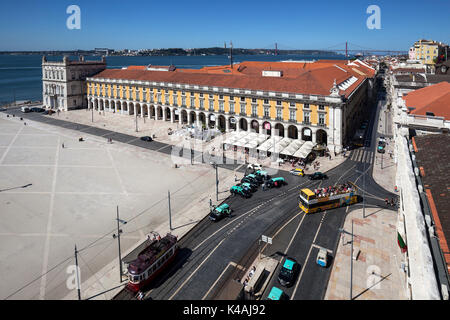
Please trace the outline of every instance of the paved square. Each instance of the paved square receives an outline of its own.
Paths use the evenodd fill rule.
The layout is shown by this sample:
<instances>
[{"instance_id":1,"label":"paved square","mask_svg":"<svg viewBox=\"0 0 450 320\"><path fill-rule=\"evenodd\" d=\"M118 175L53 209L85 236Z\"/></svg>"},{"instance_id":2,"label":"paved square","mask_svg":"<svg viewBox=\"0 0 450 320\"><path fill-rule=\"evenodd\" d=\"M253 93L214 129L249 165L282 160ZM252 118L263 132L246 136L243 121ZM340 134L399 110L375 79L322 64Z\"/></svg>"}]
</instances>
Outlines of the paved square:
<instances>
[{"instance_id":1,"label":"paved square","mask_svg":"<svg viewBox=\"0 0 450 320\"><path fill-rule=\"evenodd\" d=\"M25 126L18 118L6 118L5 114L0 114L0 232L0 299L60 299L68 295L67 280L71 276L67 268L74 264L74 246L79 250L78 259L81 269L81 280L89 278L118 257L117 241L111 235L116 232L116 209L119 205L120 218L129 222L122 226L121 246L123 252L130 248L159 226L167 223L168 217L167 191L171 191L172 218L186 214L186 210L203 198L215 188L215 172L207 165L184 166L175 170L170 156L119 143L107 144L105 139L84 135L86 141L78 142L79 132L38 123L29 123Z\"/></svg>"}]
</instances>

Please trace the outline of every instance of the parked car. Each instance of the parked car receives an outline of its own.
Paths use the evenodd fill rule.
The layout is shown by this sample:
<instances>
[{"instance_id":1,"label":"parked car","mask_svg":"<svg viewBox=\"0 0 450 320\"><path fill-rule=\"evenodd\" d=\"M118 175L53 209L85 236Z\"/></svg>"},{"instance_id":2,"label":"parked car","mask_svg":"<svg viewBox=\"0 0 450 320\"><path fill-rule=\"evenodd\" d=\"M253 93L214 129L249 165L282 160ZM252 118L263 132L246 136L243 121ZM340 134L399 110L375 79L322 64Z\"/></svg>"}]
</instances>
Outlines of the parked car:
<instances>
[{"instance_id":1,"label":"parked car","mask_svg":"<svg viewBox=\"0 0 450 320\"><path fill-rule=\"evenodd\" d=\"M304 170L299 168L295 168L295 169L290 170L290 174L298 176L304 176L305 174L304 175Z\"/></svg>"},{"instance_id":2,"label":"parked car","mask_svg":"<svg viewBox=\"0 0 450 320\"><path fill-rule=\"evenodd\" d=\"M34 107L29 110L32 112L36 112L40 113L45 112L45 109L38 107Z\"/></svg>"},{"instance_id":3,"label":"parked car","mask_svg":"<svg viewBox=\"0 0 450 320\"><path fill-rule=\"evenodd\" d=\"M154 140L149 136L144 136L139 139L143 141L150 142Z\"/></svg>"},{"instance_id":4,"label":"parked car","mask_svg":"<svg viewBox=\"0 0 450 320\"><path fill-rule=\"evenodd\" d=\"M380 153L384 154L385 153L385 149L384 146L380 145L378 145L377 150L378 153Z\"/></svg>"},{"instance_id":5,"label":"parked car","mask_svg":"<svg viewBox=\"0 0 450 320\"><path fill-rule=\"evenodd\" d=\"M286 184L287 184L284 178L280 177L276 177L271 179L266 182L266 186L269 188L278 187L280 187Z\"/></svg>"},{"instance_id":6,"label":"parked car","mask_svg":"<svg viewBox=\"0 0 450 320\"><path fill-rule=\"evenodd\" d=\"M251 193L247 191L245 191L242 187L238 186L234 186L230 188L230 193L234 195L237 194L245 198L247 198L251 197Z\"/></svg>"},{"instance_id":7,"label":"parked car","mask_svg":"<svg viewBox=\"0 0 450 320\"><path fill-rule=\"evenodd\" d=\"M248 175L246 176L242 179L241 180L242 183L245 183L246 182L258 185L261 182L253 175Z\"/></svg>"},{"instance_id":8,"label":"parked car","mask_svg":"<svg viewBox=\"0 0 450 320\"><path fill-rule=\"evenodd\" d=\"M282 266L279 273L278 278L279 283L283 286L288 287L292 286L295 282L300 266L296 261L295 259L288 257L286 257Z\"/></svg>"},{"instance_id":9,"label":"parked car","mask_svg":"<svg viewBox=\"0 0 450 320\"><path fill-rule=\"evenodd\" d=\"M212 211L211 211L209 216L210 220L214 221L218 221L227 216L230 216L231 214L231 209L228 204L224 203L217 207L215 206Z\"/></svg>"},{"instance_id":10,"label":"parked car","mask_svg":"<svg viewBox=\"0 0 450 320\"><path fill-rule=\"evenodd\" d=\"M28 107L21 107L21 112L25 113L29 113L30 112L30 108Z\"/></svg>"},{"instance_id":11,"label":"parked car","mask_svg":"<svg viewBox=\"0 0 450 320\"><path fill-rule=\"evenodd\" d=\"M262 170L262 166L260 164L256 163L254 164L249 164L247 167L248 170L252 170L254 172L258 170Z\"/></svg>"},{"instance_id":12,"label":"parked car","mask_svg":"<svg viewBox=\"0 0 450 320\"><path fill-rule=\"evenodd\" d=\"M280 289L276 287L272 287L271 291L270 291L268 296L267 299L270 300L288 300L288 296Z\"/></svg>"},{"instance_id":13,"label":"parked car","mask_svg":"<svg viewBox=\"0 0 450 320\"><path fill-rule=\"evenodd\" d=\"M255 173L255 175L260 177L264 180L268 179L269 178L270 178L269 174L265 171L261 170L257 170Z\"/></svg>"},{"instance_id":14,"label":"parked car","mask_svg":"<svg viewBox=\"0 0 450 320\"><path fill-rule=\"evenodd\" d=\"M309 177L310 180L323 180L328 178L327 175L321 172L316 172L312 174Z\"/></svg>"},{"instance_id":15,"label":"parked car","mask_svg":"<svg viewBox=\"0 0 450 320\"><path fill-rule=\"evenodd\" d=\"M249 192L253 192L257 191L258 187L257 185L249 183L242 183L240 186L246 190L251 191Z\"/></svg>"},{"instance_id":16,"label":"parked car","mask_svg":"<svg viewBox=\"0 0 450 320\"><path fill-rule=\"evenodd\" d=\"M318 265L326 268L327 266L327 254L328 256L326 249L322 248L320 248L319 251L318 256L317 254L316 262Z\"/></svg>"}]
</instances>

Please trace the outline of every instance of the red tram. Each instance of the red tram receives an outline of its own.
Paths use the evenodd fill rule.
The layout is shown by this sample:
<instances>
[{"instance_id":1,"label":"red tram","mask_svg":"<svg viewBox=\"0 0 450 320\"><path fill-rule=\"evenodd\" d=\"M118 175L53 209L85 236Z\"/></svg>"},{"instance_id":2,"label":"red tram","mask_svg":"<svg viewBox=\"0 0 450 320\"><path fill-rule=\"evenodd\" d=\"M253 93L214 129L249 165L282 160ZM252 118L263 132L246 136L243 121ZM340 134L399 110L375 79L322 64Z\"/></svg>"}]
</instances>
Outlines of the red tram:
<instances>
[{"instance_id":1,"label":"red tram","mask_svg":"<svg viewBox=\"0 0 450 320\"><path fill-rule=\"evenodd\" d=\"M173 261L178 251L177 239L178 238L169 233L164 238L151 240L150 244L143 250L139 253L138 258L131 262L128 267L129 280L127 287L134 292L138 292L140 290L153 280L161 271Z\"/></svg>"}]
</instances>

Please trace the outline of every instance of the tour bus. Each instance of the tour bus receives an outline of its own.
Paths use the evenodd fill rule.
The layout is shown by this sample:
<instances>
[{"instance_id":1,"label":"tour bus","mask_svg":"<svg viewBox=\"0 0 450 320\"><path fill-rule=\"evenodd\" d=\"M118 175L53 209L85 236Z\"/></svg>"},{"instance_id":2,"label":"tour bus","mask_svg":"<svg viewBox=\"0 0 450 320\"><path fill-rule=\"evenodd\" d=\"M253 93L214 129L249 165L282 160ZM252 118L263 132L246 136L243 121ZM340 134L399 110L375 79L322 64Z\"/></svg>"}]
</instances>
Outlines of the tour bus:
<instances>
[{"instance_id":1,"label":"tour bus","mask_svg":"<svg viewBox=\"0 0 450 320\"><path fill-rule=\"evenodd\" d=\"M302 211L306 213L313 213L335 208L346 206L356 203L358 200L358 188L351 182L336 186L325 188L321 188L315 191L305 188L300 191L299 200L299 206Z\"/></svg>"}]
</instances>

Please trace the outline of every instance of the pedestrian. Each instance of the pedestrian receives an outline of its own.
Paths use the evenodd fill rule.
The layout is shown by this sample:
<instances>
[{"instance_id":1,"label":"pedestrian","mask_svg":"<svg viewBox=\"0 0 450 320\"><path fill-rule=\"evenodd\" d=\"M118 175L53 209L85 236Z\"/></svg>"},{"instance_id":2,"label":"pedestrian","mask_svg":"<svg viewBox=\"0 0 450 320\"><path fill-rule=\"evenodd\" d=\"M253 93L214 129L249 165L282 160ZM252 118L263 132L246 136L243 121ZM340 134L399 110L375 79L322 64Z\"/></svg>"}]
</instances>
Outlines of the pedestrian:
<instances>
[{"instance_id":1,"label":"pedestrian","mask_svg":"<svg viewBox=\"0 0 450 320\"><path fill-rule=\"evenodd\" d=\"M65 147L63 142L62 145L63 150Z\"/></svg>"},{"instance_id":2,"label":"pedestrian","mask_svg":"<svg viewBox=\"0 0 450 320\"><path fill-rule=\"evenodd\" d=\"M385 202L386 206L389 205L389 199L387 198L385 198Z\"/></svg>"}]
</instances>

